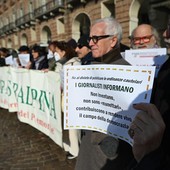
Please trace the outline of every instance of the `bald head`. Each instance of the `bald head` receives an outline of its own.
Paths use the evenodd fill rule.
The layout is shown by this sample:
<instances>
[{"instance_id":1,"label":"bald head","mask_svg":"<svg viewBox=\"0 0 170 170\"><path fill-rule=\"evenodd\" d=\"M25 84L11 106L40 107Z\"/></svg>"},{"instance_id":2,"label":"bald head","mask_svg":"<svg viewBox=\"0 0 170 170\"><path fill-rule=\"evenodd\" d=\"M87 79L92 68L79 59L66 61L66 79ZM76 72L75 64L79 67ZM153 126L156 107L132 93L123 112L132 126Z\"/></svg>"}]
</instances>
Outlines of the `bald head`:
<instances>
[{"instance_id":1,"label":"bald head","mask_svg":"<svg viewBox=\"0 0 170 170\"><path fill-rule=\"evenodd\" d=\"M141 24L143 25L140 25L136 28L134 29L133 33L132 33L134 37L141 37L141 34L143 36L152 35L152 27L150 25L146 24Z\"/></svg>"}]
</instances>

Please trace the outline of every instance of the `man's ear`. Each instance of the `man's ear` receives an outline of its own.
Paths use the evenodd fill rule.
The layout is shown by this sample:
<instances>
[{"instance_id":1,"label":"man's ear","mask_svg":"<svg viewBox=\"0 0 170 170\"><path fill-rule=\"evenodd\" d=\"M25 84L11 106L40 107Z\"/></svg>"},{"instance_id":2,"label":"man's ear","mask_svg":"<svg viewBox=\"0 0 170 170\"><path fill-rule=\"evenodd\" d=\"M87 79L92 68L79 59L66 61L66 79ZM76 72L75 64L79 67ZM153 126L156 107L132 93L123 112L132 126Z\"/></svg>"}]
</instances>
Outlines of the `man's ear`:
<instances>
[{"instance_id":1,"label":"man's ear","mask_svg":"<svg viewBox=\"0 0 170 170\"><path fill-rule=\"evenodd\" d=\"M113 38L112 36L111 42L111 46L112 48L115 47L118 41L118 38L114 36Z\"/></svg>"}]
</instances>

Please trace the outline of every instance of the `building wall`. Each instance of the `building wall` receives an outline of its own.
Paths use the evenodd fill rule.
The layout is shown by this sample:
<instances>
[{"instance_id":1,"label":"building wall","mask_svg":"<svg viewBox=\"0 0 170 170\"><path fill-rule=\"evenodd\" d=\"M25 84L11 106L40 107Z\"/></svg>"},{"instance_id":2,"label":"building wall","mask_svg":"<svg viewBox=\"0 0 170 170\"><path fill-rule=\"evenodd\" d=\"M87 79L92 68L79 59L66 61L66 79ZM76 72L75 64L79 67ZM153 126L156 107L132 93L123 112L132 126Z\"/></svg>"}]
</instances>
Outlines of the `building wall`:
<instances>
[{"instance_id":1,"label":"building wall","mask_svg":"<svg viewBox=\"0 0 170 170\"><path fill-rule=\"evenodd\" d=\"M4 46L7 47L11 46L15 49L18 49L19 46L24 44L31 45L38 43L47 43L48 40L68 40L71 38L78 39L80 35L80 26L86 25L82 19L85 16L89 19L90 23L97 19L101 18L111 14L113 12L116 19L121 23L123 30L123 36L122 43L129 45L128 37L133 29L138 25L138 13L141 5L143 4L144 0L86 0L88 3L82 3L78 0L77 1L76 5L73 6L73 8L69 8L69 7L65 0L64 4L64 8L63 12L55 14L54 16L47 19L35 19L32 25L25 26L24 28L17 27L10 32L4 34L0 33L0 47ZM11 18L12 15L15 11L19 15L22 6L23 12L23 16L29 12L30 1L20 0L14 1L16 0L7 0L5 1L0 1L0 29L7 24L7 18ZM37 9L41 4L37 4L44 1L38 1L32 0L32 6ZM46 0L46 3L50 2L52 0ZM16 20L17 18L21 16L17 16ZM105 10L108 10L107 13ZM110 10L110 14L108 12ZM48 31L46 31L48 27ZM50 34L50 38L48 37Z\"/></svg>"}]
</instances>

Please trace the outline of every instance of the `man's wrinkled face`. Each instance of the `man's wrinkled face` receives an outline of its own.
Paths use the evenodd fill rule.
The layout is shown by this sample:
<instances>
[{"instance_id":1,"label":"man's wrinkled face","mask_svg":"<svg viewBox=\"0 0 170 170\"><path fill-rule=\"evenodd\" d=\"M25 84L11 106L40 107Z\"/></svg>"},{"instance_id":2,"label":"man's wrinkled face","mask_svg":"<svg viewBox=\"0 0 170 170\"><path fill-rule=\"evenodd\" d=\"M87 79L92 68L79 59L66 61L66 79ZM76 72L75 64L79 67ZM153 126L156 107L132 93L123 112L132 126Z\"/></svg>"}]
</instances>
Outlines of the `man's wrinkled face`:
<instances>
[{"instance_id":1,"label":"man's wrinkled face","mask_svg":"<svg viewBox=\"0 0 170 170\"><path fill-rule=\"evenodd\" d=\"M131 44L133 49L149 48L155 48L156 46L156 40L153 34L152 33L151 27L148 25L141 25L139 26L138 27L134 32L133 37L131 39Z\"/></svg>"},{"instance_id":2,"label":"man's wrinkled face","mask_svg":"<svg viewBox=\"0 0 170 170\"><path fill-rule=\"evenodd\" d=\"M91 27L90 34L90 40L89 45L91 48L92 54L94 58L98 58L103 56L103 55L107 53L115 46L117 42L117 38L112 35L106 35L104 31L106 26L104 22L100 22L102 23L97 23Z\"/></svg>"}]
</instances>

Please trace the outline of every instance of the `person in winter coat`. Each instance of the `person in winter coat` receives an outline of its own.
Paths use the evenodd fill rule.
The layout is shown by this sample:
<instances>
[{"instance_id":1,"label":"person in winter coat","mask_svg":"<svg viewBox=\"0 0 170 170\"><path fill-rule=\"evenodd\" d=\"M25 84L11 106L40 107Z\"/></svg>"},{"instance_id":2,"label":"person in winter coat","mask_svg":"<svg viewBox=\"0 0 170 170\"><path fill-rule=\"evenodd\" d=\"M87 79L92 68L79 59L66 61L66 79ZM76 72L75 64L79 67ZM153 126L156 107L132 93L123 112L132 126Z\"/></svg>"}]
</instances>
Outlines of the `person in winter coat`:
<instances>
[{"instance_id":1,"label":"person in winter coat","mask_svg":"<svg viewBox=\"0 0 170 170\"><path fill-rule=\"evenodd\" d=\"M76 164L75 170L128 170L132 169L139 170L143 169L147 170L151 170L155 169L160 166L160 152L159 148L161 144L163 133L164 133L165 125L160 113L156 107L152 104L141 103L134 105L135 109L139 110L139 112L133 121L130 128L129 133L134 141L133 148L127 143L117 138L112 137L95 131L86 130L82 138L78 158ZM122 58L120 54L120 43L122 35L122 28L115 18L108 17L108 18L99 19L92 24L90 32L90 39L89 46L91 47L93 58L94 56L95 60L92 64L108 64L129 65L129 63Z\"/></svg>"}]
</instances>

